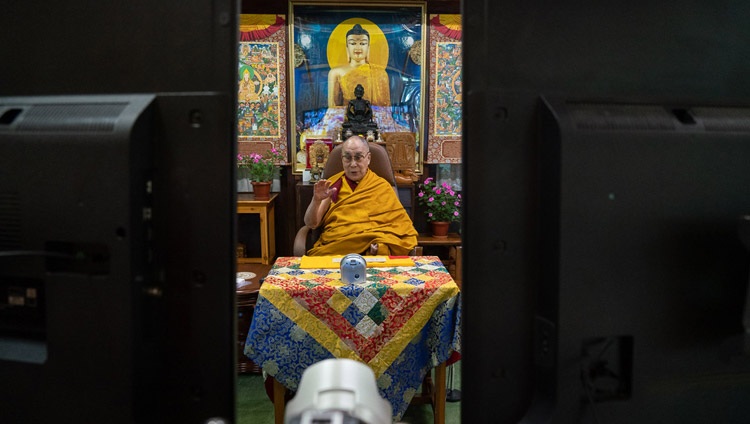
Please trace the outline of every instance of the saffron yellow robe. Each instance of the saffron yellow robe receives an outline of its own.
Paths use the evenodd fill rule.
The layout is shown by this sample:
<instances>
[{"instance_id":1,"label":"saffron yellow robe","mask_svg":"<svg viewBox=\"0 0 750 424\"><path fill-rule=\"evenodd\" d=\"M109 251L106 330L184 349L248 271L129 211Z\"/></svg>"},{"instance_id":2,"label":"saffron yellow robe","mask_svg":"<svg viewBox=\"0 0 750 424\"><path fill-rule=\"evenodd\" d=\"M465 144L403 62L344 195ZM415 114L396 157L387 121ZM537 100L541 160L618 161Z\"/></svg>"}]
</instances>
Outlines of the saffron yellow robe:
<instances>
[{"instance_id":1,"label":"saffron yellow robe","mask_svg":"<svg viewBox=\"0 0 750 424\"><path fill-rule=\"evenodd\" d=\"M317 242L306 254L311 255L333 255L355 253L365 253L373 243L379 243L378 255L407 255L417 244L417 233L410 218L400 202L392 186L384 179L372 171L368 171L353 192L346 181L342 181L337 200L332 202L321 223L323 230ZM332 184L345 177L343 171L329 178Z\"/></svg>"}]
</instances>

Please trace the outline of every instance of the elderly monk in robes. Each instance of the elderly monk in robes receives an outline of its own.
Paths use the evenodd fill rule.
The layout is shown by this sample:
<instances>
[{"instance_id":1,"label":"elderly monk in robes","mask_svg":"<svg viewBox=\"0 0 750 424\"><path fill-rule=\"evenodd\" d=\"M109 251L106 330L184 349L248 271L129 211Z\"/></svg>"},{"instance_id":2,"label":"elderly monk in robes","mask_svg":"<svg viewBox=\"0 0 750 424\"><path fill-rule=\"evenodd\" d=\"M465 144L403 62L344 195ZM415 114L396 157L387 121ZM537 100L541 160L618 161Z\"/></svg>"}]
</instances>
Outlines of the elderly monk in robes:
<instances>
[{"instance_id":1,"label":"elderly monk in robes","mask_svg":"<svg viewBox=\"0 0 750 424\"><path fill-rule=\"evenodd\" d=\"M323 231L315 245L306 253L309 255L331 255L357 253L368 255L407 255L417 244L417 233L410 218L400 202L393 188L386 180L369 170L370 155L368 142L358 136L352 136L345 141L342 147L343 171L318 182L314 186L313 198L307 209L304 219L306 225L314 229L323 224Z\"/></svg>"}]
</instances>

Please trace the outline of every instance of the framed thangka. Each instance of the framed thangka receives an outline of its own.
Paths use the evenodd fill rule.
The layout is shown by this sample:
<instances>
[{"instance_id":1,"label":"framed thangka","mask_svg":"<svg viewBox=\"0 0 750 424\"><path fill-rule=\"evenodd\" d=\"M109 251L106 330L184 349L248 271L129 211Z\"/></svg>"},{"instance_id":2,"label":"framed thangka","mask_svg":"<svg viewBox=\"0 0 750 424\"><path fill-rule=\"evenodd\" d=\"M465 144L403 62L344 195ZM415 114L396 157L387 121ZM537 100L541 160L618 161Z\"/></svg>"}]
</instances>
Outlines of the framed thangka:
<instances>
[{"instance_id":1,"label":"framed thangka","mask_svg":"<svg viewBox=\"0 0 750 424\"><path fill-rule=\"evenodd\" d=\"M430 15L430 62L429 137L429 143L427 150L426 163L461 163L462 145L462 64L461 15Z\"/></svg>"},{"instance_id":2,"label":"framed thangka","mask_svg":"<svg viewBox=\"0 0 750 424\"><path fill-rule=\"evenodd\" d=\"M355 88L360 85L365 90L361 98L369 102L373 123L377 125L377 134L406 132L414 134L416 141L414 151L416 173L421 173L423 165L423 128L424 104L422 96L426 82L426 70L422 63L425 53L426 21L424 3L388 2L332 3L292 1L290 5L290 41L289 46L291 89L290 111L295 123L292 136L292 160L296 173L302 172L308 162L305 148L307 139L328 140L335 143L346 138L346 133L342 133L342 126L347 118L347 109L351 101L356 101Z\"/></svg>"},{"instance_id":3,"label":"framed thangka","mask_svg":"<svg viewBox=\"0 0 750 424\"><path fill-rule=\"evenodd\" d=\"M284 15L271 15L241 14L240 18L238 82L238 153L242 154L257 153L262 155L273 147L279 150L284 157L288 157L287 146L286 58L287 42L286 22Z\"/></svg>"}]
</instances>

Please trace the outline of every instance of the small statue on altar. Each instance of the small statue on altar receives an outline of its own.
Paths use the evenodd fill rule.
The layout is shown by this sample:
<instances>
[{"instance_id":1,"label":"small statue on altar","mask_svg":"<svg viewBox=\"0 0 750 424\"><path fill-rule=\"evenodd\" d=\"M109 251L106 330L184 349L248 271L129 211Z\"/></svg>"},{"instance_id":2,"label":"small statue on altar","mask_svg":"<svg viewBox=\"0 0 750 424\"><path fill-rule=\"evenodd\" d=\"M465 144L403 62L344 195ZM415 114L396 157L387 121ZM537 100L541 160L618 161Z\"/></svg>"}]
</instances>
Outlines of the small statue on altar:
<instances>
[{"instance_id":1,"label":"small statue on altar","mask_svg":"<svg viewBox=\"0 0 750 424\"><path fill-rule=\"evenodd\" d=\"M342 125L343 131L347 136L355 134L372 134L372 139L378 131L378 126L373 120L373 113L371 103L367 100L363 98L364 92L364 87L359 83L354 90L355 98L350 100L346 110L345 121Z\"/></svg>"},{"instance_id":2,"label":"small statue on altar","mask_svg":"<svg viewBox=\"0 0 750 424\"><path fill-rule=\"evenodd\" d=\"M322 174L329 155L329 147L321 140L316 140L309 148L309 153L311 169L311 179L315 181L319 180Z\"/></svg>"},{"instance_id":3,"label":"small statue on altar","mask_svg":"<svg viewBox=\"0 0 750 424\"><path fill-rule=\"evenodd\" d=\"M347 121L354 123L366 124L372 122L372 111L371 104L368 100L363 99L364 91L364 87L359 83L354 90L355 98L349 101L346 115Z\"/></svg>"},{"instance_id":4,"label":"small statue on altar","mask_svg":"<svg viewBox=\"0 0 750 424\"><path fill-rule=\"evenodd\" d=\"M323 168L318 166L317 163L311 168L311 181L317 181L321 179L323 171Z\"/></svg>"}]
</instances>

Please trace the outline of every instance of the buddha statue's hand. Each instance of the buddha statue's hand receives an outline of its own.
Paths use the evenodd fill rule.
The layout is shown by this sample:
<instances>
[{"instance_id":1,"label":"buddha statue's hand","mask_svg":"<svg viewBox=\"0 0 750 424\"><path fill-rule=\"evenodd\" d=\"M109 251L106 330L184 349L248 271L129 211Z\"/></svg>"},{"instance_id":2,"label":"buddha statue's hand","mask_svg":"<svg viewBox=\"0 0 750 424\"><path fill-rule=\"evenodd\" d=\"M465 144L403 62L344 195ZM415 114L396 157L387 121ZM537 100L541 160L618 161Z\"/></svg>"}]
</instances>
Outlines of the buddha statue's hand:
<instances>
[{"instance_id":1,"label":"buddha statue's hand","mask_svg":"<svg viewBox=\"0 0 750 424\"><path fill-rule=\"evenodd\" d=\"M325 179L321 179L315 183L314 187L314 191L313 195L315 200L320 201L330 197L335 193L336 193L337 189L331 187L331 182Z\"/></svg>"}]
</instances>

